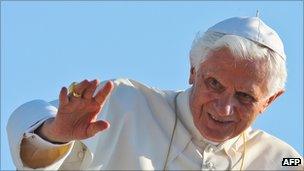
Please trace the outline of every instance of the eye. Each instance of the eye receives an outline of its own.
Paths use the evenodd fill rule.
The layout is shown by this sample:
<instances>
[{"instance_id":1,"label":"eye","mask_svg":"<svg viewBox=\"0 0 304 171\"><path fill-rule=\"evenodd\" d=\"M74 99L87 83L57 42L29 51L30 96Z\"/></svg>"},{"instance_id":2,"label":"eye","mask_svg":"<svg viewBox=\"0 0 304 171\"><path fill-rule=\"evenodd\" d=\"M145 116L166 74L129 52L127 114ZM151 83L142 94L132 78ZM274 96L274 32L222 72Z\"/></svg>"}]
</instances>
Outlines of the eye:
<instances>
[{"instance_id":1,"label":"eye","mask_svg":"<svg viewBox=\"0 0 304 171\"><path fill-rule=\"evenodd\" d=\"M236 95L236 97L240 102L244 104L248 104L252 103L256 101L255 98L254 98L250 95L246 93L242 92L236 92L235 97Z\"/></svg>"},{"instance_id":2,"label":"eye","mask_svg":"<svg viewBox=\"0 0 304 171\"><path fill-rule=\"evenodd\" d=\"M219 91L223 90L224 88L222 84L214 78L208 78L206 81L207 86L214 90Z\"/></svg>"}]
</instances>

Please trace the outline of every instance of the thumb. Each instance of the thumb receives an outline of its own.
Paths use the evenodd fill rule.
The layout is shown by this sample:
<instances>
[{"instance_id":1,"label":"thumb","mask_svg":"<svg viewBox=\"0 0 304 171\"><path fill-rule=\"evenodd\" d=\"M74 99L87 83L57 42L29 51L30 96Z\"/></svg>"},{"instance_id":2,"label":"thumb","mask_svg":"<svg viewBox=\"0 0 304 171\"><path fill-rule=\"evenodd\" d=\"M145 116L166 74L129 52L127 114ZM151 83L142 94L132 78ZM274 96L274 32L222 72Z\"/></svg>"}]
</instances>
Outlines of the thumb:
<instances>
[{"instance_id":1,"label":"thumb","mask_svg":"<svg viewBox=\"0 0 304 171\"><path fill-rule=\"evenodd\" d=\"M97 133L106 129L110 127L110 125L107 121L103 121L101 120L99 121L98 121L91 123L87 129L87 136L90 137L94 136Z\"/></svg>"}]
</instances>

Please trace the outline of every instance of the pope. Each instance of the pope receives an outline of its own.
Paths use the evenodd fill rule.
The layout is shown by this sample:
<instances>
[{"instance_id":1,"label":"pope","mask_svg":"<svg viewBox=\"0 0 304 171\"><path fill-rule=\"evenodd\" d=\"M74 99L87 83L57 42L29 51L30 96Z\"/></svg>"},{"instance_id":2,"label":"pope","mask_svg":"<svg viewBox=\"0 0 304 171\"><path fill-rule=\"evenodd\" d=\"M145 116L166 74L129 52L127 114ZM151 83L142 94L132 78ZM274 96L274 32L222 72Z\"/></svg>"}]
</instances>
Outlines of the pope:
<instances>
[{"instance_id":1,"label":"pope","mask_svg":"<svg viewBox=\"0 0 304 171\"><path fill-rule=\"evenodd\" d=\"M283 44L278 34L258 17L234 17L222 21L209 28L204 32L200 32L194 40L189 55L191 65L189 79L190 88L182 91L162 90L145 85L130 79L116 79L100 82L96 80L84 80L79 83L73 83L69 88L63 87L60 92L58 100L48 102L41 100L34 100L26 103L16 109L10 117L7 127L11 153L17 169L62 170L173 170L303 170L303 157L289 145L281 140L261 130L253 130L251 126L257 117L262 113L283 93L287 76L286 65L286 57ZM282 163L286 158L297 159L297 165L283 165Z\"/></svg>"}]
</instances>

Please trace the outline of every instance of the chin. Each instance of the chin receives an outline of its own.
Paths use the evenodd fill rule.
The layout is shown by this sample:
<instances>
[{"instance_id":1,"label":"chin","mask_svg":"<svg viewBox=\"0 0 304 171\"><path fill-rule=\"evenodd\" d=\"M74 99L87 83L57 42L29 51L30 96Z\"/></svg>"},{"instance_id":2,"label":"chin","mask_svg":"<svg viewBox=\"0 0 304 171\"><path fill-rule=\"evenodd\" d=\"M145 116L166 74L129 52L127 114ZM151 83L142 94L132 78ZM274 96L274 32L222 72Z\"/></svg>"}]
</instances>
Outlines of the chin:
<instances>
[{"instance_id":1,"label":"chin","mask_svg":"<svg viewBox=\"0 0 304 171\"><path fill-rule=\"evenodd\" d=\"M231 139L230 135L225 135L219 134L212 132L210 132L206 130L207 131L202 131L201 133L205 139L206 138L208 140L215 142L223 142L229 139Z\"/></svg>"}]
</instances>

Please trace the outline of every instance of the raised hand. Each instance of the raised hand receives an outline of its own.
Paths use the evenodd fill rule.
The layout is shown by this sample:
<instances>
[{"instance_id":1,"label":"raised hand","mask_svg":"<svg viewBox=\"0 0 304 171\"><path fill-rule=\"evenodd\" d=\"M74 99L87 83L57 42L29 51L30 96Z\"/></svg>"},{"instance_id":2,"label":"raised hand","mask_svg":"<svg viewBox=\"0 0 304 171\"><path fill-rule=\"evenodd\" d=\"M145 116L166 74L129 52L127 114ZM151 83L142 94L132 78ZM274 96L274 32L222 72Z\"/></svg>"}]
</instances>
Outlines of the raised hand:
<instances>
[{"instance_id":1,"label":"raised hand","mask_svg":"<svg viewBox=\"0 0 304 171\"><path fill-rule=\"evenodd\" d=\"M101 120L97 120L98 113L99 113L103 106L107 97L110 93L114 87L111 81L107 82L104 87L93 96L94 93L98 85L99 84L97 80L90 81L85 80L75 86L74 90L75 96L71 93L68 94L66 87L63 87L60 92L59 99L59 106L57 114L55 118L47 121L43 125L37 132L41 137L54 142L68 142L72 140L79 140L88 138L94 136L98 132L103 130L109 127L109 123ZM81 97L76 97L78 93Z\"/></svg>"}]
</instances>

